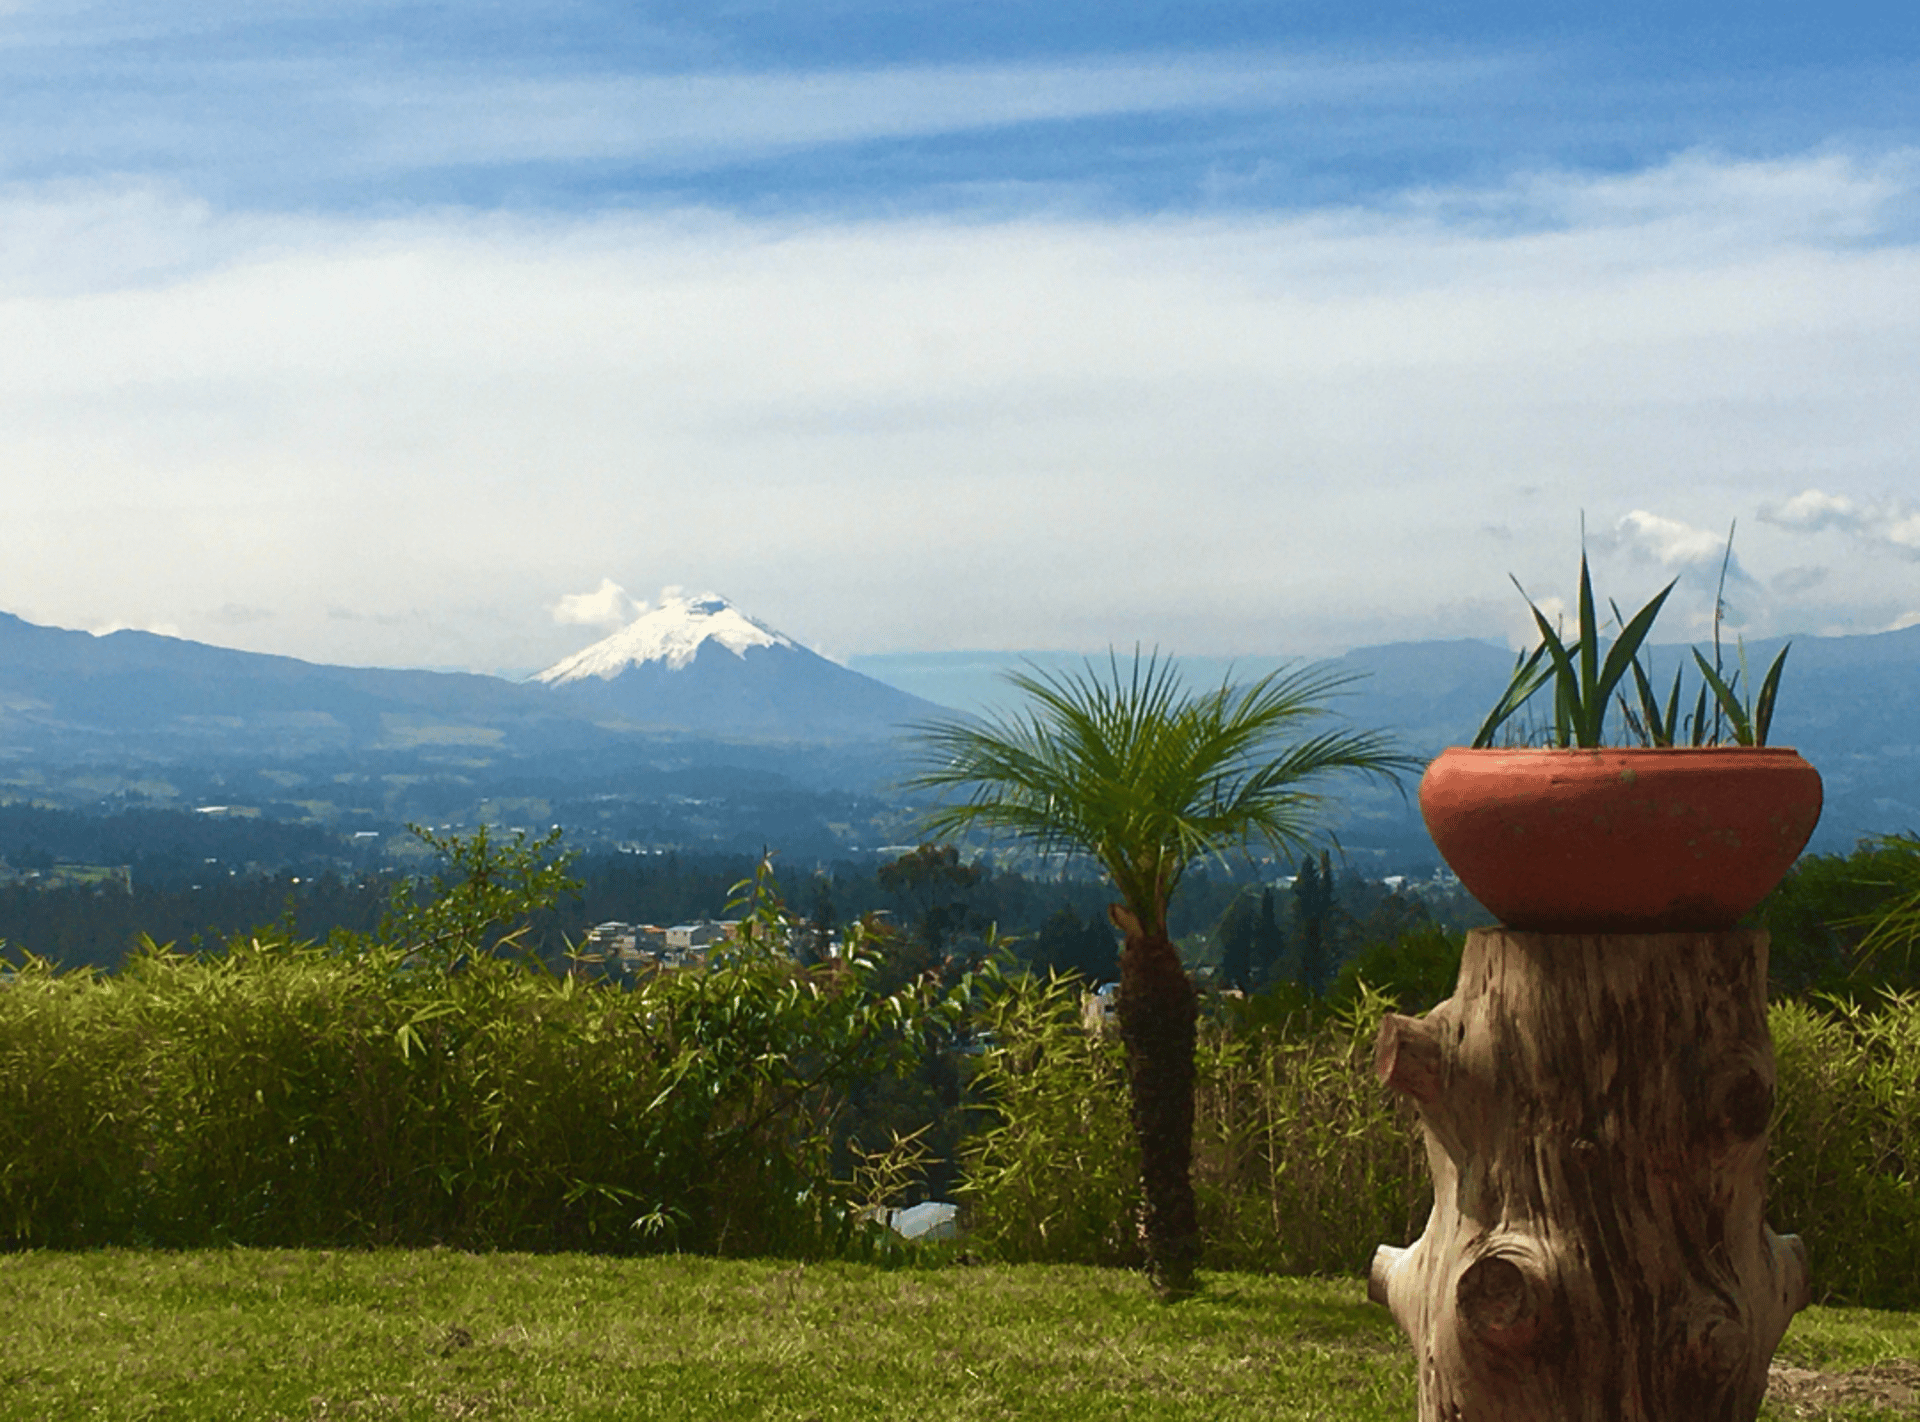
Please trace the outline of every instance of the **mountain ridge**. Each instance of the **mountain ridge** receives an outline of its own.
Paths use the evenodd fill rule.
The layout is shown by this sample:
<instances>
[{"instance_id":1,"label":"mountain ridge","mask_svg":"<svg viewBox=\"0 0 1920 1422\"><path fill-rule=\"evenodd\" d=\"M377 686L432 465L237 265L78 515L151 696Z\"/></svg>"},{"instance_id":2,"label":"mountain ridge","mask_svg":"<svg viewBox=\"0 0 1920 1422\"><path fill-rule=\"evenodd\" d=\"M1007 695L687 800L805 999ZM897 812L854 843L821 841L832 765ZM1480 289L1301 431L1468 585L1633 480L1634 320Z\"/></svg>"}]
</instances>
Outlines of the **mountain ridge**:
<instances>
[{"instance_id":1,"label":"mountain ridge","mask_svg":"<svg viewBox=\"0 0 1920 1422\"><path fill-rule=\"evenodd\" d=\"M534 803L560 785L582 805L610 796L631 807L657 804L661 774L687 774L674 824L726 820L730 834L751 835L761 806L814 794L877 797L899 810L888 825L831 832L845 843L897 843L908 807L895 787L911 754L901 736L913 723L953 714L947 705L861 673L815 654L741 612L728 640L705 636L608 638L555 664L547 681L514 682L478 673L342 667L128 630L97 636L0 614L0 797L86 805L170 778L177 797L268 804L352 803L391 822L485 816L488 803ZM1920 627L1854 637L1793 639L1772 740L1798 748L1826 779L1828 805L1813 848L1844 849L1862 835L1920 829ZM1350 723L1387 730L1418 755L1469 739L1511 671L1513 654L1495 643L1459 639L1357 648L1323 665L1358 675L1330 705ZM1332 828L1351 849L1374 843L1410 853L1426 843L1412 794L1344 781L1331 786ZM1283 658L1180 659L1191 686L1286 665ZM966 653L932 655L935 669L961 667L982 686L992 664L1019 665L1016 654ZM1657 676L1670 676L1683 644L1653 648ZM1747 644L1749 665L1763 668L1781 638ZM718 618L732 605L716 598L701 616ZM1052 667L1076 667L1084 659L1054 653ZM326 789L349 781L388 791ZM839 808L819 820L852 823Z\"/></svg>"}]
</instances>

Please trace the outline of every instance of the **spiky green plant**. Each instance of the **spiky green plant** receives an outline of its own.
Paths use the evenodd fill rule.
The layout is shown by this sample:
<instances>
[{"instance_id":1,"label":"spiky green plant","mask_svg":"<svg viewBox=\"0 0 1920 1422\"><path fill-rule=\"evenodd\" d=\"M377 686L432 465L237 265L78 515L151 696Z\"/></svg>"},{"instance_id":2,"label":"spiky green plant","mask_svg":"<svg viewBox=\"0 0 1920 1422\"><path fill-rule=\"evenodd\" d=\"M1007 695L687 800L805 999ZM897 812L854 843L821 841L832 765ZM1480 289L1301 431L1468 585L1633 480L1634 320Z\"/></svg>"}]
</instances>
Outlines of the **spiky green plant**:
<instances>
[{"instance_id":1,"label":"spiky green plant","mask_svg":"<svg viewBox=\"0 0 1920 1422\"><path fill-rule=\"evenodd\" d=\"M1551 680L1555 694L1554 743L1559 746L1597 747L1601 745L1606 711L1620 682L1636 667L1637 654L1674 585L1672 581L1629 620L1622 620L1621 631L1602 659L1596 607L1587 559L1583 551L1580 566L1578 604L1579 639L1568 645L1535 602L1526 598L1542 641L1532 655L1519 662L1509 684L1473 741L1474 748L1490 747L1504 723ZM1644 684L1644 672L1636 679Z\"/></svg>"},{"instance_id":2,"label":"spiky green plant","mask_svg":"<svg viewBox=\"0 0 1920 1422\"><path fill-rule=\"evenodd\" d=\"M1920 958L1920 834L1910 832L1876 836L1862 842L1855 855L1865 872L1858 876L1857 883L1885 894L1885 899L1868 911L1839 918L1835 926L1867 930L1855 950L1856 965L1863 967L1897 953L1901 960L1900 970L1911 977Z\"/></svg>"},{"instance_id":3,"label":"spiky green plant","mask_svg":"<svg viewBox=\"0 0 1920 1422\"><path fill-rule=\"evenodd\" d=\"M1377 732L1333 728L1301 736L1301 728L1327 714L1324 701L1352 679L1319 667L1277 671L1244 686L1189 692L1172 662L1136 652L1128 669L1111 653L1105 677L1089 662L1080 673L1018 672L1007 678L1027 699L1022 710L981 720L951 718L918 726L926 766L911 784L950 797L928 814L927 826L936 835L986 829L1043 850L1090 855L1109 877L1119 898L1109 915L1124 937L1119 1006L1144 1194L1141 1230L1150 1274L1164 1297L1189 1292L1199 1245L1191 1173L1196 1002L1194 989L1167 934L1168 905L1184 873L1195 861L1261 843L1294 855L1303 851L1324 798L1310 785L1333 771L1350 770L1388 779L1416 764Z\"/></svg>"},{"instance_id":4,"label":"spiky green plant","mask_svg":"<svg viewBox=\"0 0 1920 1422\"><path fill-rule=\"evenodd\" d=\"M1508 683L1471 743L1475 749L1491 747L1509 721L1551 682L1555 707L1549 739L1554 747L1601 747L1608 704L1617 698L1632 741L1660 748L1679 745L1682 672L1679 668L1663 707L1639 653L1677 579L1671 582L1629 619L1611 602L1617 636L1601 657L1600 628L1587 560L1583 550L1578 581L1578 638L1569 644L1514 578L1515 585L1527 600L1541 640L1531 653L1519 656ZM1722 744L1723 728L1739 746L1766 745L1788 648L1783 647L1766 671L1757 698L1743 699L1738 689L1745 666L1744 642L1740 649L1741 671L1724 678L1720 666L1720 621L1734 534L1730 529L1715 602L1713 663L1696 650L1692 654L1703 680L1690 722L1692 746ZM1618 689L1630 671L1637 704ZM1710 731L1707 715L1710 694L1714 715Z\"/></svg>"},{"instance_id":5,"label":"spiky green plant","mask_svg":"<svg viewBox=\"0 0 1920 1422\"><path fill-rule=\"evenodd\" d=\"M1728 680L1696 649L1693 654L1706 687L1711 690L1719 710L1726 718L1735 743L1744 746L1766 746L1783 667L1790 646L1783 646L1770 665L1763 679L1758 696L1749 703L1740 696L1738 688L1745 666L1745 650L1743 642L1740 648L1741 671ZM1697 714L1696 722L1705 719Z\"/></svg>"}]
</instances>

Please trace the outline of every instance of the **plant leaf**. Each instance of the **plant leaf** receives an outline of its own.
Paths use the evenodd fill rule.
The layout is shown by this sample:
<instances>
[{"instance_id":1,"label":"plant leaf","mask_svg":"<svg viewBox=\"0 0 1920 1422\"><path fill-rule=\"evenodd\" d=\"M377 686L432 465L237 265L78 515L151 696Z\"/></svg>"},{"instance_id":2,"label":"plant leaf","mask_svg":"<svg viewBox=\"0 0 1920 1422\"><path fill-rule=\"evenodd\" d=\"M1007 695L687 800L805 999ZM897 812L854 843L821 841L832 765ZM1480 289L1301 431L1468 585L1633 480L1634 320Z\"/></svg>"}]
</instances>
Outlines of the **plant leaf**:
<instances>
[{"instance_id":1,"label":"plant leaf","mask_svg":"<svg viewBox=\"0 0 1920 1422\"><path fill-rule=\"evenodd\" d=\"M1601 686L1599 678L1599 642L1597 621L1588 562L1583 548L1581 560L1578 607L1580 668L1577 696L1572 708L1582 746L1597 745L1611 687Z\"/></svg>"},{"instance_id":2,"label":"plant leaf","mask_svg":"<svg viewBox=\"0 0 1920 1422\"><path fill-rule=\"evenodd\" d=\"M1352 678L1314 667L1272 673L1246 686L1188 692L1170 661L1135 653L1130 677L1113 653L1106 676L1089 663L1083 673L1016 672L1006 679L1028 699L1021 711L991 717L936 720L916 726L924 768L908 782L917 788L956 794L925 817L932 834L978 829L1001 831L1044 851L1084 852L1103 866L1123 902L1149 934L1165 934L1167 902L1190 863L1259 842L1288 853L1306 847L1313 813L1323 801L1314 784L1330 771L1351 770L1389 780L1419 764L1378 732L1334 730L1298 735L1304 725L1327 714L1324 700Z\"/></svg>"},{"instance_id":3,"label":"plant leaf","mask_svg":"<svg viewBox=\"0 0 1920 1422\"><path fill-rule=\"evenodd\" d=\"M1578 698L1578 674L1573 656L1580 648L1577 642L1571 649L1564 645L1557 633L1537 606L1529 600L1529 605L1542 638L1542 644L1552 661L1555 674L1555 726L1558 745L1565 746L1570 743L1573 728L1571 719L1572 709Z\"/></svg>"},{"instance_id":4,"label":"plant leaf","mask_svg":"<svg viewBox=\"0 0 1920 1422\"><path fill-rule=\"evenodd\" d=\"M1601 731L1600 718L1617 685L1632 666L1664 603L1676 584L1676 580L1667 585L1626 624L1608 652L1596 689L1599 698L1593 705L1592 740L1586 744L1599 745Z\"/></svg>"},{"instance_id":5,"label":"plant leaf","mask_svg":"<svg viewBox=\"0 0 1920 1422\"><path fill-rule=\"evenodd\" d=\"M1755 706L1753 720L1754 744L1760 746L1767 744L1784 662L1792 644L1788 643L1776 656L1765 675Z\"/></svg>"},{"instance_id":6,"label":"plant leaf","mask_svg":"<svg viewBox=\"0 0 1920 1422\"><path fill-rule=\"evenodd\" d=\"M1724 712L1731 723L1736 742L1741 745L1754 745L1752 727L1746 710L1733 687L1726 682L1695 648L1693 654L1707 685L1712 691L1720 710Z\"/></svg>"},{"instance_id":7,"label":"plant leaf","mask_svg":"<svg viewBox=\"0 0 1920 1422\"><path fill-rule=\"evenodd\" d=\"M1553 673L1553 666L1539 667L1546 652L1544 641L1531 654L1516 655L1515 668L1507 687L1471 743L1474 748L1490 748L1498 731L1533 695Z\"/></svg>"},{"instance_id":8,"label":"plant leaf","mask_svg":"<svg viewBox=\"0 0 1920 1422\"><path fill-rule=\"evenodd\" d=\"M1631 661L1631 669L1635 682L1644 734L1649 743L1656 746L1671 745L1671 734L1662 718L1660 706L1643 665L1637 656Z\"/></svg>"}]
</instances>

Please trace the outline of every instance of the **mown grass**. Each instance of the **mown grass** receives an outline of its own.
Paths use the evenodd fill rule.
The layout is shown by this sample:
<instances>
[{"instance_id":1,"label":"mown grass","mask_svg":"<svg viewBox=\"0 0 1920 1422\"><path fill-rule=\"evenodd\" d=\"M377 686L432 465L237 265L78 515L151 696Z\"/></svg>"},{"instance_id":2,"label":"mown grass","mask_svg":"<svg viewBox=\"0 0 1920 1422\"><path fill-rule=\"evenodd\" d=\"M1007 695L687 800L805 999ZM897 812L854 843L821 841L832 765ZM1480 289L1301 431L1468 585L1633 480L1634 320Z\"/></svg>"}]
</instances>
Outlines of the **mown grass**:
<instances>
[{"instance_id":1,"label":"mown grass","mask_svg":"<svg viewBox=\"0 0 1920 1422\"><path fill-rule=\"evenodd\" d=\"M1777 1361L1824 1370L1860 1370L1888 1361L1920 1362L1920 1314L1859 1308L1813 1307L1796 1316L1776 1355Z\"/></svg>"},{"instance_id":2,"label":"mown grass","mask_svg":"<svg viewBox=\"0 0 1920 1422\"><path fill-rule=\"evenodd\" d=\"M0 1340L0 1417L24 1419L592 1418L809 1419L927 1418L1360 1419L1412 1414L1413 1368L1384 1313L1365 1304L1359 1283L1214 1276L1203 1296L1175 1309L1155 1304L1136 1274L1074 1266L909 1269L678 1257L478 1256L448 1251L30 1253L0 1259L11 1326Z\"/></svg>"},{"instance_id":3,"label":"mown grass","mask_svg":"<svg viewBox=\"0 0 1920 1422\"><path fill-rule=\"evenodd\" d=\"M10 1323L0 1335L0 1419L535 1419L955 1419L1411 1419L1416 1404L1413 1358L1385 1311L1365 1303L1360 1282L1209 1274L1200 1297L1171 1308L1154 1303L1137 1274L1074 1265L893 1268L841 1263L404 1251L33 1252L0 1257L0 1290ZM1798 1320L1781 1355L1812 1367L1863 1367L1886 1358L1920 1357L1920 1321L1911 1315L1816 1309Z\"/></svg>"}]
</instances>

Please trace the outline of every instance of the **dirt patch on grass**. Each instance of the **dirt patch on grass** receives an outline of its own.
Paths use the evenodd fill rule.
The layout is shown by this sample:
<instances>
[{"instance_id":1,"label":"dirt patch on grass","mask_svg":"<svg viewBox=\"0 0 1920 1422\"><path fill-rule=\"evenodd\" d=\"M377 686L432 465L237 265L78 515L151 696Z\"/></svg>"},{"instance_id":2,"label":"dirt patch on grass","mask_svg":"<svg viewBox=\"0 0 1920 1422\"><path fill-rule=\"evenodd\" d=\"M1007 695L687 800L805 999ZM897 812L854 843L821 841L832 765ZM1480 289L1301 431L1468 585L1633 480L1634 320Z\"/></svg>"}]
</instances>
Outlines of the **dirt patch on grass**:
<instances>
[{"instance_id":1,"label":"dirt patch on grass","mask_svg":"<svg viewBox=\"0 0 1920 1422\"><path fill-rule=\"evenodd\" d=\"M1787 1417L1817 1419L1835 1414L1838 1410L1868 1407L1896 1416L1920 1416L1920 1363L1889 1359L1862 1370L1843 1372L1818 1371L1778 1364L1770 1367L1767 1400Z\"/></svg>"}]
</instances>

